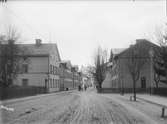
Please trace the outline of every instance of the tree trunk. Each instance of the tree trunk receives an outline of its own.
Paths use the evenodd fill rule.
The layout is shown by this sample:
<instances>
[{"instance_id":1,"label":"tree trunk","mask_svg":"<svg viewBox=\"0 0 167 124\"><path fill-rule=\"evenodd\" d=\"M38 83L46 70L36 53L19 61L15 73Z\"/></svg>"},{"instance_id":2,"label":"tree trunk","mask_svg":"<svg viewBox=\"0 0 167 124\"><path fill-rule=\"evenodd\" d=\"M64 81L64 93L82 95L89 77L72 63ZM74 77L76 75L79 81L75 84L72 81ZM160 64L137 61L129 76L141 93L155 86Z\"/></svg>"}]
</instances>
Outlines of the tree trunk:
<instances>
[{"instance_id":1,"label":"tree trunk","mask_svg":"<svg viewBox=\"0 0 167 124\"><path fill-rule=\"evenodd\" d=\"M156 73L154 73L154 79L156 87L157 88L158 88L158 84L160 80L160 79L159 75L156 75Z\"/></svg>"},{"instance_id":2,"label":"tree trunk","mask_svg":"<svg viewBox=\"0 0 167 124\"><path fill-rule=\"evenodd\" d=\"M156 81L156 88L158 88L158 81Z\"/></svg>"},{"instance_id":3,"label":"tree trunk","mask_svg":"<svg viewBox=\"0 0 167 124\"><path fill-rule=\"evenodd\" d=\"M99 88L101 89L102 88L102 84L100 82L99 84Z\"/></svg>"},{"instance_id":4,"label":"tree trunk","mask_svg":"<svg viewBox=\"0 0 167 124\"><path fill-rule=\"evenodd\" d=\"M136 82L134 78L133 80L133 93L134 101L136 101Z\"/></svg>"}]
</instances>

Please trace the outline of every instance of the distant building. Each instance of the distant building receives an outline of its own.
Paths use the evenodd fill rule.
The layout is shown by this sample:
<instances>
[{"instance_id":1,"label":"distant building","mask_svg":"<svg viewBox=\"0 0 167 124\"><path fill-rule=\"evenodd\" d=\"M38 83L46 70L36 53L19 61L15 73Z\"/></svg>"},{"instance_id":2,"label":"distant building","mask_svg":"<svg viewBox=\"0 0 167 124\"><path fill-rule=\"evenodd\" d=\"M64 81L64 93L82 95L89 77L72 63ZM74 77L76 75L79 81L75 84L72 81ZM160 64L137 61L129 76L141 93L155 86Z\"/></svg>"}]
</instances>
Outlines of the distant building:
<instances>
[{"instance_id":1,"label":"distant building","mask_svg":"<svg viewBox=\"0 0 167 124\"><path fill-rule=\"evenodd\" d=\"M61 82L64 82L60 84L60 89L63 90L67 90L71 89L79 87L77 86L80 85L82 79L80 78L82 78L78 71L78 67L76 66L72 66L71 62L69 60L67 61L63 61L65 60L61 61L59 64L60 69L61 67L62 73L60 77Z\"/></svg>"},{"instance_id":2,"label":"distant building","mask_svg":"<svg viewBox=\"0 0 167 124\"><path fill-rule=\"evenodd\" d=\"M129 72L125 61L127 60L125 59L129 59L128 56L128 52L130 48L127 48L127 49L116 55L115 55L112 67L108 67L106 77L102 85L103 89L109 90L115 92L131 92L133 89L133 85L132 78ZM147 59L147 61L142 68L141 71L139 79L136 84L137 91L150 91L151 89L151 88L155 87L154 76L154 72L151 59L150 58L150 50L152 50L158 48L158 46L144 39L138 39L136 43L140 44L148 48L148 51L145 59ZM167 87L164 83L159 83L159 87ZM132 45L131 47L133 47Z\"/></svg>"}]
</instances>

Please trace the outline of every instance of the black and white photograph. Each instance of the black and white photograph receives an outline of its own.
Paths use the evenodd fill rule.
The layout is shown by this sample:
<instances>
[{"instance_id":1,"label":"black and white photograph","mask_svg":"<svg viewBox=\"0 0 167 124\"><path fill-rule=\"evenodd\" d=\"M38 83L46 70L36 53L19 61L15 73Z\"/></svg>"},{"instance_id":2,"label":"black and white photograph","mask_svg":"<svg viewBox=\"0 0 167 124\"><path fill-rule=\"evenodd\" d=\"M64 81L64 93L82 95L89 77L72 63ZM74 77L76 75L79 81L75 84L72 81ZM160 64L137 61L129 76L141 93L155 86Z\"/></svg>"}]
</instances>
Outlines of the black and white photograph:
<instances>
[{"instance_id":1,"label":"black and white photograph","mask_svg":"<svg viewBox=\"0 0 167 124\"><path fill-rule=\"evenodd\" d=\"M167 124L167 0L0 0L0 124Z\"/></svg>"}]
</instances>

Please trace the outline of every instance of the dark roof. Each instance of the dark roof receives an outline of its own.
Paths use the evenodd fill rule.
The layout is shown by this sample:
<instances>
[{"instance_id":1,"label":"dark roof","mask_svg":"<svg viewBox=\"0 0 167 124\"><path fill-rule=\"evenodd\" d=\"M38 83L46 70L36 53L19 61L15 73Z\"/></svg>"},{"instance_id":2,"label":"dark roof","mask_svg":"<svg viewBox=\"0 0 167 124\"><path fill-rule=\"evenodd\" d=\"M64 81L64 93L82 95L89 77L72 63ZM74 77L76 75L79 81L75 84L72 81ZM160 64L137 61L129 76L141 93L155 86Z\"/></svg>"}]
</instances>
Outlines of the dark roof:
<instances>
[{"instance_id":1,"label":"dark roof","mask_svg":"<svg viewBox=\"0 0 167 124\"><path fill-rule=\"evenodd\" d=\"M24 48L28 51L27 54L34 54L32 55L36 54L34 55L39 54L49 54L51 49L52 49L53 45L54 44L42 44L39 46L34 45L36 44L18 44L19 47Z\"/></svg>"},{"instance_id":2,"label":"dark roof","mask_svg":"<svg viewBox=\"0 0 167 124\"><path fill-rule=\"evenodd\" d=\"M23 51L25 52L24 55L31 56L49 55L52 54L53 51L56 55L57 54L59 61L60 59L61 61L60 56L58 49L57 44L45 43L40 45L32 44L17 44L18 46L19 47L25 50Z\"/></svg>"},{"instance_id":3,"label":"dark roof","mask_svg":"<svg viewBox=\"0 0 167 124\"><path fill-rule=\"evenodd\" d=\"M112 48L112 51L114 55L116 55L124 51L126 48Z\"/></svg>"},{"instance_id":4,"label":"dark roof","mask_svg":"<svg viewBox=\"0 0 167 124\"><path fill-rule=\"evenodd\" d=\"M144 56L149 56L149 52L151 48L153 51L154 51L158 49L159 47L159 46L145 39L137 39L136 42L136 44L132 45L128 48L124 50L115 56L115 58L119 58L121 56L126 56L126 52L127 54L129 50L133 48L137 45L140 47L142 45L143 46L148 50L147 55Z\"/></svg>"},{"instance_id":5,"label":"dark roof","mask_svg":"<svg viewBox=\"0 0 167 124\"><path fill-rule=\"evenodd\" d=\"M45 43L39 45L33 44L17 44L17 46L21 49L22 53L20 53L20 56L24 56L39 57L44 57L48 56L52 54L56 54L57 58L57 60L61 61L60 55L58 49L57 44Z\"/></svg>"}]
</instances>

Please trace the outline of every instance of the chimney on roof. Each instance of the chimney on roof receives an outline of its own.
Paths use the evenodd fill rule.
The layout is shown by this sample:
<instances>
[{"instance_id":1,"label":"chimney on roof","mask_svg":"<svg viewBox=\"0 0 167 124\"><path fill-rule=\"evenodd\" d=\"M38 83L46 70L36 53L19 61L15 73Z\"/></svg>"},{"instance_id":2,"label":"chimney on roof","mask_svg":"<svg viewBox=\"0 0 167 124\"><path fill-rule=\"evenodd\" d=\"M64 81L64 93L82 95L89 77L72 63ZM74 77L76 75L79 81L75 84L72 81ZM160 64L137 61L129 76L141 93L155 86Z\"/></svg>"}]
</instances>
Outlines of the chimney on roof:
<instances>
[{"instance_id":1,"label":"chimney on roof","mask_svg":"<svg viewBox=\"0 0 167 124\"><path fill-rule=\"evenodd\" d=\"M130 47L131 48L135 45L133 44L131 44Z\"/></svg>"},{"instance_id":2,"label":"chimney on roof","mask_svg":"<svg viewBox=\"0 0 167 124\"><path fill-rule=\"evenodd\" d=\"M136 44L146 41L146 39L136 39Z\"/></svg>"},{"instance_id":3,"label":"chimney on roof","mask_svg":"<svg viewBox=\"0 0 167 124\"><path fill-rule=\"evenodd\" d=\"M35 39L36 42L36 46L40 46L42 44L42 40L40 39Z\"/></svg>"}]
</instances>

